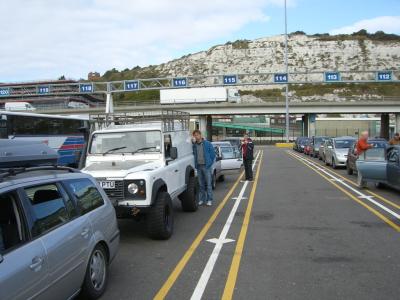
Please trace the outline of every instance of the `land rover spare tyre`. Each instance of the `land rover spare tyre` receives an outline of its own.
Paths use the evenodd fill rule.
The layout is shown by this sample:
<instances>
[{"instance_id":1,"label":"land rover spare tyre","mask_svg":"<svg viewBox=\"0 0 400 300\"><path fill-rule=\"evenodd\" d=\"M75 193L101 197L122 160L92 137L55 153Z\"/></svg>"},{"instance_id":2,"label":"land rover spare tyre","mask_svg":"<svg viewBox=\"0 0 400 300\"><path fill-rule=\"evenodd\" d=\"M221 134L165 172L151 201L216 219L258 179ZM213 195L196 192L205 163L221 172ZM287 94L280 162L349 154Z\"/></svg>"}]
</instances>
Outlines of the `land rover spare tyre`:
<instances>
[{"instance_id":1,"label":"land rover spare tyre","mask_svg":"<svg viewBox=\"0 0 400 300\"><path fill-rule=\"evenodd\" d=\"M181 200L182 210L186 212L192 212L197 211L198 207L197 194L198 189L197 186L197 178L193 176L190 176L188 182L186 190L180 195L179 196L180 202Z\"/></svg>"},{"instance_id":2,"label":"land rover spare tyre","mask_svg":"<svg viewBox=\"0 0 400 300\"><path fill-rule=\"evenodd\" d=\"M173 232L173 207L171 199L167 192L160 191L157 195L156 201L148 213L146 222L147 224L147 230L148 234L151 238L161 240L165 240L170 238Z\"/></svg>"}]
</instances>

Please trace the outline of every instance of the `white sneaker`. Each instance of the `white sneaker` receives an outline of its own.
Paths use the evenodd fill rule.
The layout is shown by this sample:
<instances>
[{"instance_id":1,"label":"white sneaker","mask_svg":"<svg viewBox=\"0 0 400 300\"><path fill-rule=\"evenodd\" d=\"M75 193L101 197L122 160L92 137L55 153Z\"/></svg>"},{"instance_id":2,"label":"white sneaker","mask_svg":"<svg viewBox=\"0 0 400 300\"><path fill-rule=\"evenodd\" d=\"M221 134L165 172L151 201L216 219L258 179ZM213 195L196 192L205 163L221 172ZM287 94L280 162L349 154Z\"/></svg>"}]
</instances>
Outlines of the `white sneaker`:
<instances>
[{"instance_id":1,"label":"white sneaker","mask_svg":"<svg viewBox=\"0 0 400 300\"><path fill-rule=\"evenodd\" d=\"M212 206L212 202L211 201L207 201L206 205L208 206Z\"/></svg>"},{"instance_id":2,"label":"white sneaker","mask_svg":"<svg viewBox=\"0 0 400 300\"><path fill-rule=\"evenodd\" d=\"M205 203L203 201L199 201L198 205L201 206Z\"/></svg>"}]
</instances>

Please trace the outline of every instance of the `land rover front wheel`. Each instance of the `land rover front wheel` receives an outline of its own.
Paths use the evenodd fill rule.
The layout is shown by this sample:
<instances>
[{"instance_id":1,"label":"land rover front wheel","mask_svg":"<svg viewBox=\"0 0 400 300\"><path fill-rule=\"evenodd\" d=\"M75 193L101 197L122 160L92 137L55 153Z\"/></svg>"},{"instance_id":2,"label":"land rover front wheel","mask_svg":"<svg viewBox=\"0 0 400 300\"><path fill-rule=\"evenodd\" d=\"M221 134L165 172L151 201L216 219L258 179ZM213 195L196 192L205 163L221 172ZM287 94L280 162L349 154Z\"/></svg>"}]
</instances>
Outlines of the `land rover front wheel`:
<instances>
[{"instance_id":1,"label":"land rover front wheel","mask_svg":"<svg viewBox=\"0 0 400 300\"><path fill-rule=\"evenodd\" d=\"M149 236L154 239L164 240L170 238L173 232L173 208L171 198L167 192L159 192L157 196L155 204L151 207L150 211L147 216L147 231Z\"/></svg>"},{"instance_id":2,"label":"land rover front wheel","mask_svg":"<svg viewBox=\"0 0 400 300\"><path fill-rule=\"evenodd\" d=\"M197 211L198 207L197 194L197 178L193 176L190 176L188 182L186 190L179 196L180 202L181 200L182 210L186 212L192 212Z\"/></svg>"}]
</instances>

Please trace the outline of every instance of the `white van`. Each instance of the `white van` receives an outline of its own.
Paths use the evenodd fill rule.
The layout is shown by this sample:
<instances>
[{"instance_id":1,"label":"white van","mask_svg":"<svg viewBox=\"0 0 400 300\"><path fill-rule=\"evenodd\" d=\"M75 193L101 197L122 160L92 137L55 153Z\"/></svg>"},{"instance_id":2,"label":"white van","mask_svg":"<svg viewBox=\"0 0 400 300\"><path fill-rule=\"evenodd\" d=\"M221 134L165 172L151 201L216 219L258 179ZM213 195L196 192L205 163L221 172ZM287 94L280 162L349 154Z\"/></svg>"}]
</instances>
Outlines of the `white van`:
<instances>
[{"instance_id":1,"label":"white van","mask_svg":"<svg viewBox=\"0 0 400 300\"><path fill-rule=\"evenodd\" d=\"M37 109L29 103L27 102L6 102L5 105L5 110L12 111L34 111Z\"/></svg>"}]
</instances>

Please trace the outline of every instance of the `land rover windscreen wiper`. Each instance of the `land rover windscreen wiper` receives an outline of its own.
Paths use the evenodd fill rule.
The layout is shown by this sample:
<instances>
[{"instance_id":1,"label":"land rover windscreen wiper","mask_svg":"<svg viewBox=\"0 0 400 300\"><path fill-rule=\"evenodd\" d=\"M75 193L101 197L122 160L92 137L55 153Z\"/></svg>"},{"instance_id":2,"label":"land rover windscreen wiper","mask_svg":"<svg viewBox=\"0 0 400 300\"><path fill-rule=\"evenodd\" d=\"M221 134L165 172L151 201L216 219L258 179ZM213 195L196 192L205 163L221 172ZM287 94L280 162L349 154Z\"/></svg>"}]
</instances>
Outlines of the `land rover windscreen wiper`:
<instances>
[{"instance_id":1,"label":"land rover windscreen wiper","mask_svg":"<svg viewBox=\"0 0 400 300\"><path fill-rule=\"evenodd\" d=\"M118 147L110 149L103 153L103 156L112 152L123 149L128 148L125 146L121 147Z\"/></svg>"},{"instance_id":2,"label":"land rover windscreen wiper","mask_svg":"<svg viewBox=\"0 0 400 300\"><path fill-rule=\"evenodd\" d=\"M145 150L156 149L158 148L156 146L153 146L149 147L145 147L137 149L131 153L134 154Z\"/></svg>"}]
</instances>

